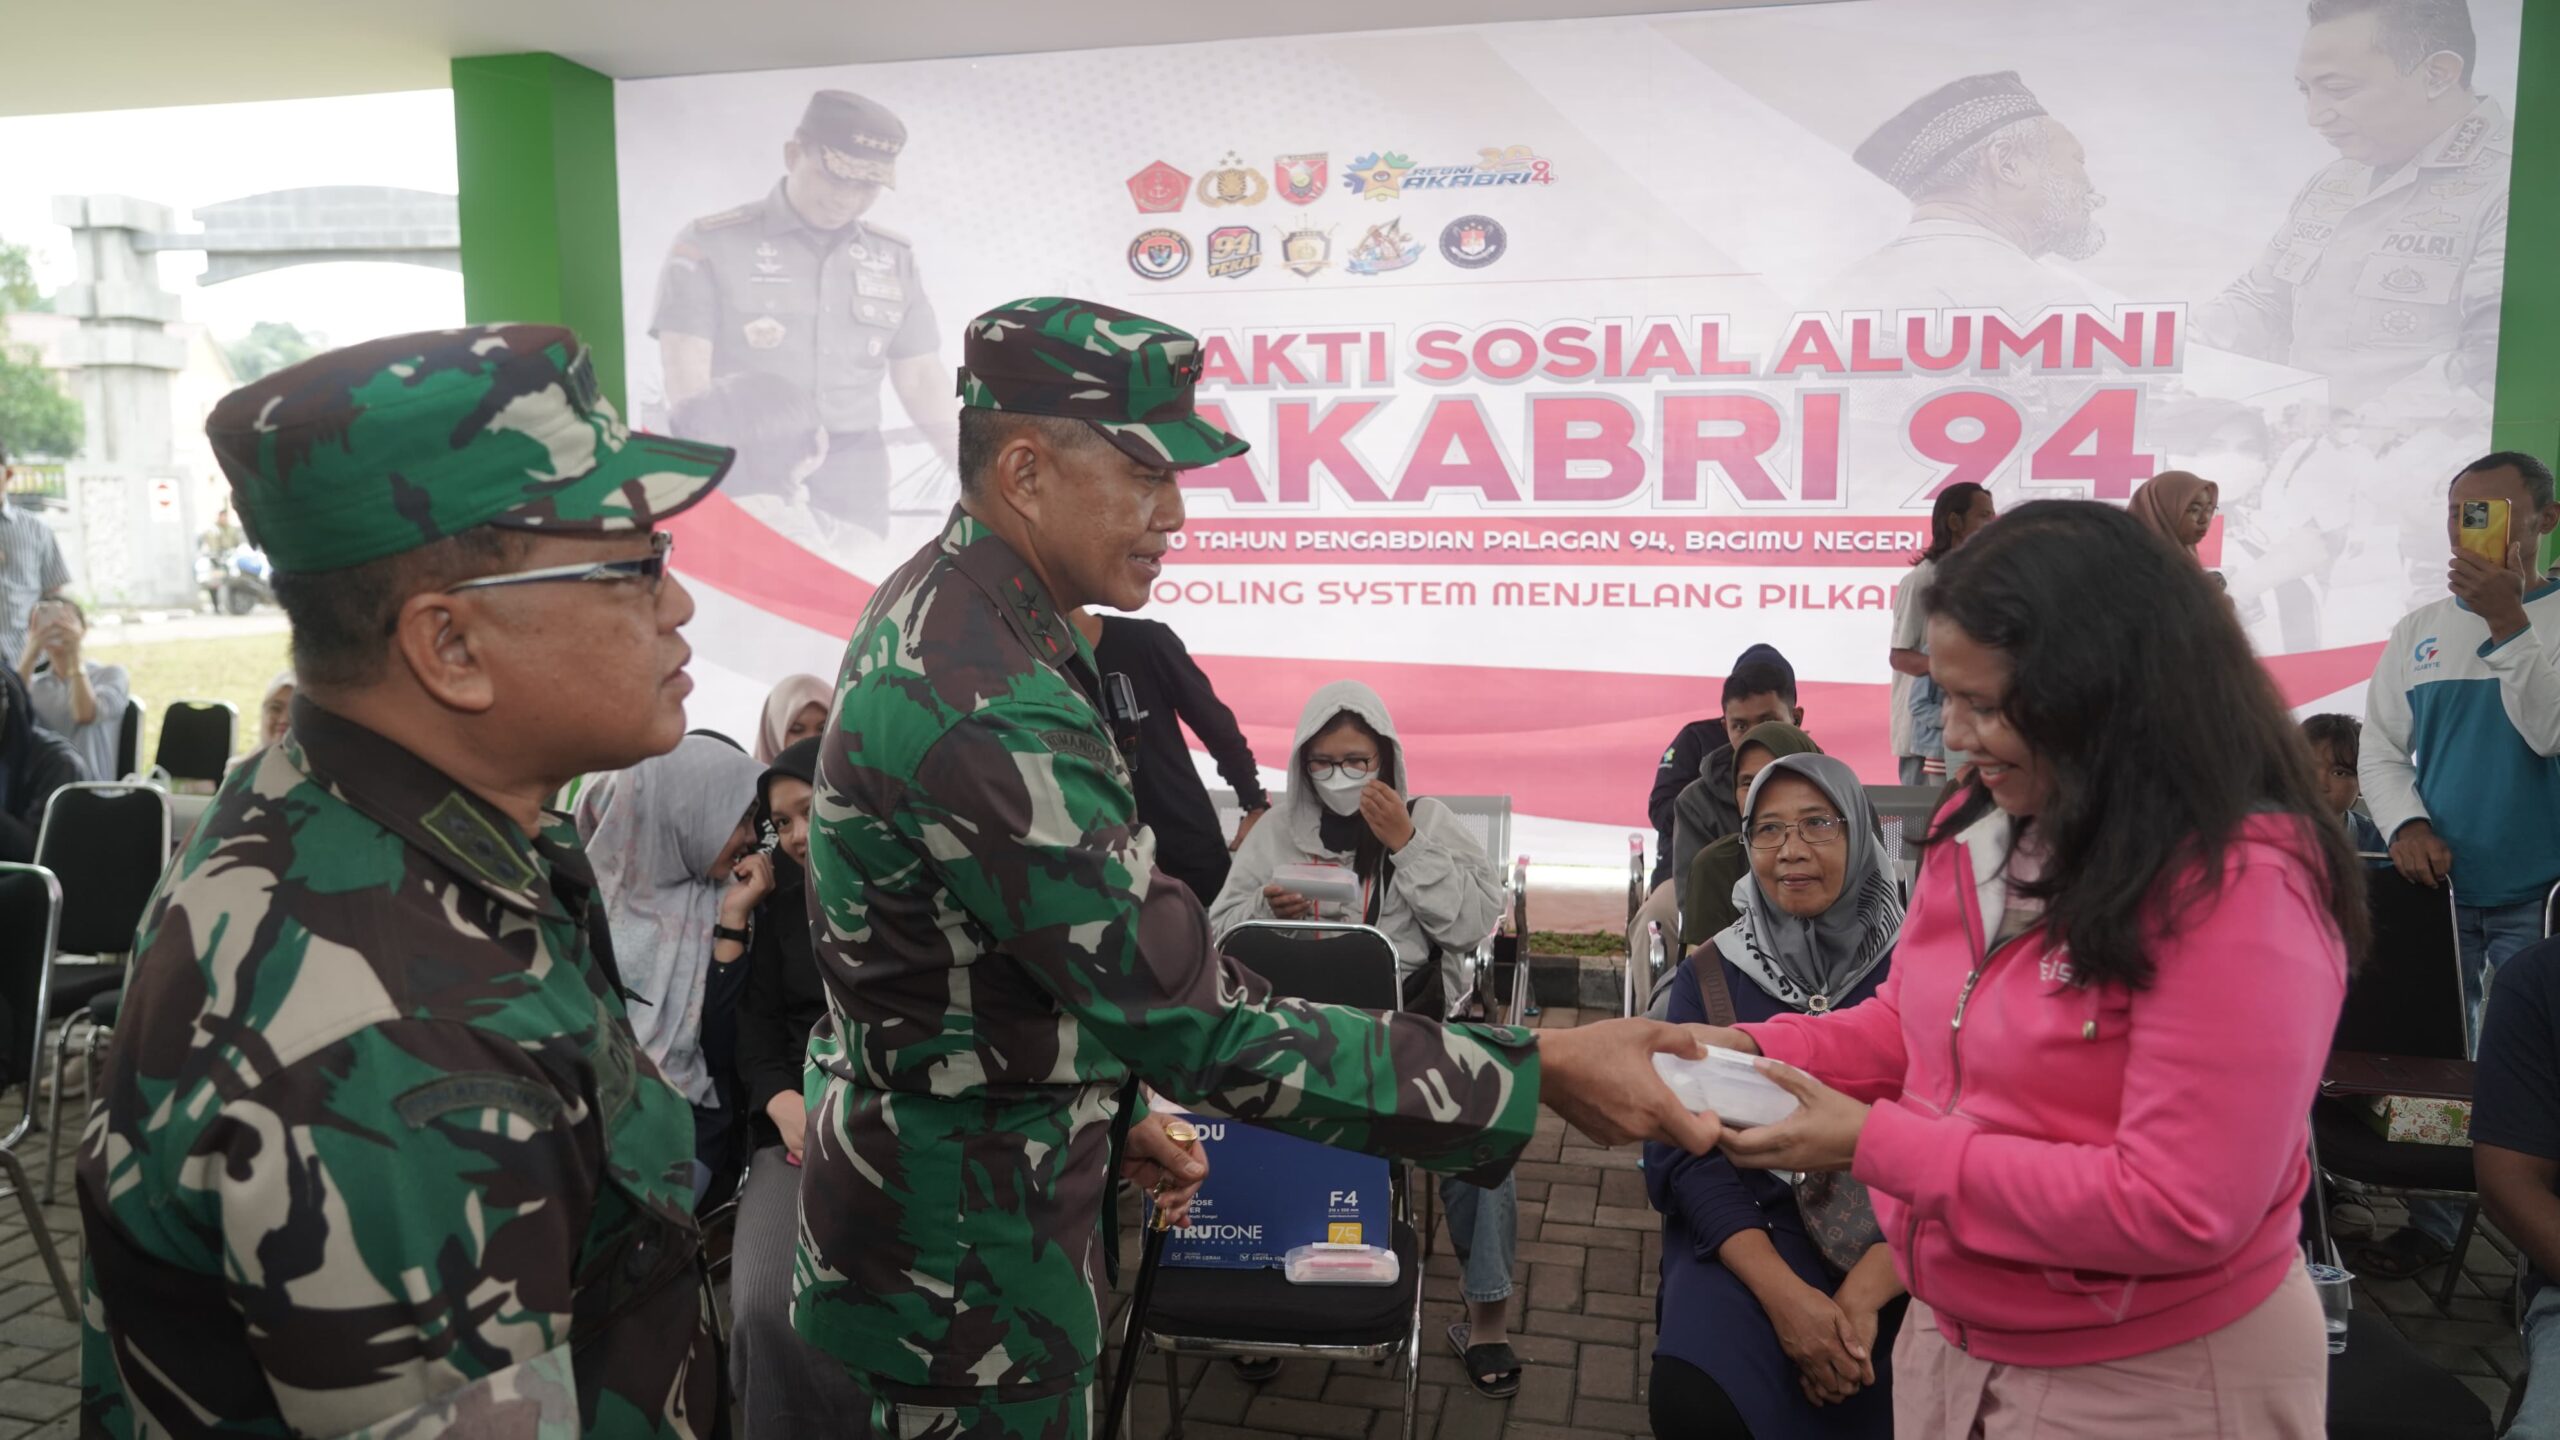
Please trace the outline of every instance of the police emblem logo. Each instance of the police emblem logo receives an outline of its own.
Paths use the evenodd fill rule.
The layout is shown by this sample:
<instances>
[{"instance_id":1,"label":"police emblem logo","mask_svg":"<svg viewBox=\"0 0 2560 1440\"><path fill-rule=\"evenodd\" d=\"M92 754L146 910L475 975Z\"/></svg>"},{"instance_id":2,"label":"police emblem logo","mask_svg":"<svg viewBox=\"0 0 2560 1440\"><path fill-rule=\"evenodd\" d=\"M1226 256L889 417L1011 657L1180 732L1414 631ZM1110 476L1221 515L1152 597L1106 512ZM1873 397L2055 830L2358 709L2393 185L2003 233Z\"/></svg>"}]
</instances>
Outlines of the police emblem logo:
<instances>
[{"instance_id":1,"label":"police emblem logo","mask_svg":"<svg viewBox=\"0 0 2560 1440\"><path fill-rule=\"evenodd\" d=\"M2447 200L2467 196L2485 188L2481 182L2455 179L2433 182L2426 187L2427 194L2440 200Z\"/></svg>"},{"instance_id":2,"label":"police emblem logo","mask_svg":"<svg viewBox=\"0 0 2560 1440\"><path fill-rule=\"evenodd\" d=\"M788 334L783 321L766 314L748 322L742 328L743 338L752 349L769 350L779 347Z\"/></svg>"},{"instance_id":3,"label":"police emblem logo","mask_svg":"<svg viewBox=\"0 0 2560 1440\"><path fill-rule=\"evenodd\" d=\"M1268 196L1271 186L1258 170L1245 168L1239 155L1231 152L1222 159L1220 167L1206 172L1201 176L1197 189L1198 198L1207 206L1249 206L1261 204Z\"/></svg>"},{"instance_id":4,"label":"police emblem logo","mask_svg":"<svg viewBox=\"0 0 2560 1440\"><path fill-rule=\"evenodd\" d=\"M2401 223L2411 228L2431 230L2440 230L2454 228L2462 222L2462 216L2447 208L2439 206L2428 210L2412 213L2402 217Z\"/></svg>"},{"instance_id":5,"label":"police emblem logo","mask_svg":"<svg viewBox=\"0 0 2560 1440\"><path fill-rule=\"evenodd\" d=\"M1399 218L1372 227L1346 260L1344 267L1349 274L1374 275L1408 267L1418 258L1422 247L1403 232Z\"/></svg>"},{"instance_id":6,"label":"police emblem logo","mask_svg":"<svg viewBox=\"0 0 2560 1440\"><path fill-rule=\"evenodd\" d=\"M1302 278L1309 278L1330 267L1331 229L1304 228L1283 236L1281 254L1283 267Z\"/></svg>"},{"instance_id":7,"label":"police emblem logo","mask_svg":"<svg viewBox=\"0 0 2560 1440\"><path fill-rule=\"evenodd\" d=\"M1239 278L1259 268L1262 258L1259 232L1253 227L1240 225L1217 228L1208 234L1204 273L1211 278Z\"/></svg>"},{"instance_id":8,"label":"police emblem logo","mask_svg":"<svg viewBox=\"0 0 2560 1440\"><path fill-rule=\"evenodd\" d=\"M1345 187L1366 199L1386 201L1395 199L1400 193L1405 176L1415 167L1407 156L1391 152L1378 152L1355 159L1345 176Z\"/></svg>"},{"instance_id":9,"label":"police emblem logo","mask_svg":"<svg viewBox=\"0 0 2560 1440\"><path fill-rule=\"evenodd\" d=\"M1131 267L1140 277L1159 281L1174 278L1186 269L1192 257L1191 247L1185 237L1172 229L1156 228L1143 232L1132 241L1128 251L1128 260Z\"/></svg>"},{"instance_id":10,"label":"police emblem logo","mask_svg":"<svg viewBox=\"0 0 2560 1440\"><path fill-rule=\"evenodd\" d=\"M1126 185L1140 213L1166 213L1179 211L1190 191L1191 176L1159 160L1128 178Z\"/></svg>"},{"instance_id":11,"label":"police emblem logo","mask_svg":"<svg viewBox=\"0 0 2560 1440\"><path fill-rule=\"evenodd\" d=\"M2426 279L2415 267L2403 266L2385 274L2379 282L2382 288L2396 293L2407 294L2419 293L2426 289Z\"/></svg>"},{"instance_id":12,"label":"police emblem logo","mask_svg":"<svg viewBox=\"0 0 2560 1440\"><path fill-rule=\"evenodd\" d=\"M1507 234L1497 221L1482 215L1467 215L1450 222L1441 233L1439 244L1443 257L1461 268L1480 269L1500 259L1507 248Z\"/></svg>"},{"instance_id":13,"label":"police emblem logo","mask_svg":"<svg viewBox=\"0 0 2560 1440\"><path fill-rule=\"evenodd\" d=\"M2390 337L2405 337L2415 332L2419 323L2417 315L2409 309L2394 308L2385 312L2377 324L2381 332Z\"/></svg>"},{"instance_id":14,"label":"police emblem logo","mask_svg":"<svg viewBox=\"0 0 2560 1440\"><path fill-rule=\"evenodd\" d=\"M1328 184L1328 155L1323 153L1279 156L1275 159L1273 172L1275 184L1281 198L1291 204L1306 205L1321 197Z\"/></svg>"}]
</instances>

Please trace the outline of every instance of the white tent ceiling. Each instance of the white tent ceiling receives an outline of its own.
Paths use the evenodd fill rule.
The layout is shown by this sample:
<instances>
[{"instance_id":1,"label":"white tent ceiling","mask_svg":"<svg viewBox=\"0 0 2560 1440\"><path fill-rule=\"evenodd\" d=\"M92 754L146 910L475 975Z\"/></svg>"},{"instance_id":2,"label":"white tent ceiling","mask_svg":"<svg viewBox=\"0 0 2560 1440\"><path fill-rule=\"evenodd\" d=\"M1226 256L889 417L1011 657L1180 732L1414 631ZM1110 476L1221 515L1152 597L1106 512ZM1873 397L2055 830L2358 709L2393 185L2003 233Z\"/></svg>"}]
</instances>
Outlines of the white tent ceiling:
<instances>
[{"instance_id":1,"label":"white tent ceiling","mask_svg":"<svg viewBox=\"0 0 2560 1440\"><path fill-rule=\"evenodd\" d=\"M113 0L9 0L0 6L0 116L442 88L453 56L549 50L619 78L1451 24L1717 8L1804 0L1397 0L1297 0L1285 6L1140 4L1129 0L695 0ZM1218 103L1215 76L1168 77L1198 87L1204 108Z\"/></svg>"}]
</instances>

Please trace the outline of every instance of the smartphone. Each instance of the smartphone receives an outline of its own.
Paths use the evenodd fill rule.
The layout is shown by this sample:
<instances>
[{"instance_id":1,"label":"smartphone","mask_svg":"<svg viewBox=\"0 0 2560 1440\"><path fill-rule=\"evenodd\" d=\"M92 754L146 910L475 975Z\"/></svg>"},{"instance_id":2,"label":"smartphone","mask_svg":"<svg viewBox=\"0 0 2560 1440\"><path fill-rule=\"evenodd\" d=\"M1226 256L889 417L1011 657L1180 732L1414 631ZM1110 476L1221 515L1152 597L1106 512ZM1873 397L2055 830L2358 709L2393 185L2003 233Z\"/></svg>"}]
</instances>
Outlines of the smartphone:
<instances>
[{"instance_id":1,"label":"smartphone","mask_svg":"<svg viewBox=\"0 0 2560 1440\"><path fill-rule=\"evenodd\" d=\"M2503 499L2461 501L2457 543L2462 547L2501 567L2506 566L2510 544L2511 502Z\"/></svg>"}]
</instances>

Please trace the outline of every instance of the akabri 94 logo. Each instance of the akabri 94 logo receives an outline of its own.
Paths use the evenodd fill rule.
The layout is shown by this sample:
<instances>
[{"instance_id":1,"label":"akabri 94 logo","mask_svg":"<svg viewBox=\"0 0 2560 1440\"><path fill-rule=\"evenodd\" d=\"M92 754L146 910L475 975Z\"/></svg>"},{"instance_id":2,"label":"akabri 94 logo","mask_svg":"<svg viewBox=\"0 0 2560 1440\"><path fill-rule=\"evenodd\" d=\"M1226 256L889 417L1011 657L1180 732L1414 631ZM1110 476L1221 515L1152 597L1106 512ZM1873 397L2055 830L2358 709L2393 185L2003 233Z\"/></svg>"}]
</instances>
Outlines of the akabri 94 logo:
<instances>
[{"instance_id":1,"label":"akabri 94 logo","mask_svg":"<svg viewBox=\"0 0 2560 1440\"><path fill-rule=\"evenodd\" d=\"M2417 668L2434 668L2440 664L2438 637L2429 636L2417 642L2413 649L2413 659Z\"/></svg>"}]
</instances>

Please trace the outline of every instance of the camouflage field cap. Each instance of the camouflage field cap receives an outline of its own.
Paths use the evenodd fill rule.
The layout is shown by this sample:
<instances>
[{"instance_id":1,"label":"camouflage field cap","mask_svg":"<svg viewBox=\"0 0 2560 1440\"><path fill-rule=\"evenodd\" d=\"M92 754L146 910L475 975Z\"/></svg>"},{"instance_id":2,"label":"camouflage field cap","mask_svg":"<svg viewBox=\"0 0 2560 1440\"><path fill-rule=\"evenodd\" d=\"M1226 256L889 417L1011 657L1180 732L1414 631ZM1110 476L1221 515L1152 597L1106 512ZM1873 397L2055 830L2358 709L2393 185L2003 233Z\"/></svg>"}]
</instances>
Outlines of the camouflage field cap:
<instances>
[{"instance_id":1,"label":"camouflage field cap","mask_svg":"<svg viewBox=\"0 0 2560 1440\"><path fill-rule=\"evenodd\" d=\"M630 432L597 390L587 350L567 328L522 323L392 336L328 352L232 391L212 411L205 428L246 531L279 570L312 574L363 564L483 525L569 534L604 534L646 529L700 500L721 480L734 456L729 448Z\"/></svg>"},{"instance_id":2,"label":"camouflage field cap","mask_svg":"<svg viewBox=\"0 0 2560 1440\"><path fill-rule=\"evenodd\" d=\"M957 393L967 407L1086 420L1125 453L1146 464L1180 469L1203 466L1246 452L1248 443L1195 415L1193 395L1203 365L1198 339L1161 322L1086 300L1046 297L1017 300L988 311L969 322Z\"/></svg>"}]
</instances>

